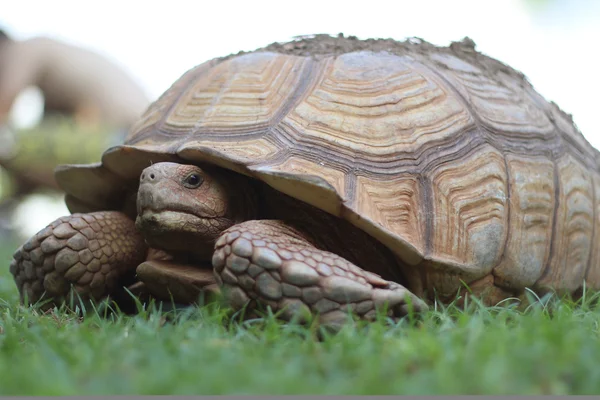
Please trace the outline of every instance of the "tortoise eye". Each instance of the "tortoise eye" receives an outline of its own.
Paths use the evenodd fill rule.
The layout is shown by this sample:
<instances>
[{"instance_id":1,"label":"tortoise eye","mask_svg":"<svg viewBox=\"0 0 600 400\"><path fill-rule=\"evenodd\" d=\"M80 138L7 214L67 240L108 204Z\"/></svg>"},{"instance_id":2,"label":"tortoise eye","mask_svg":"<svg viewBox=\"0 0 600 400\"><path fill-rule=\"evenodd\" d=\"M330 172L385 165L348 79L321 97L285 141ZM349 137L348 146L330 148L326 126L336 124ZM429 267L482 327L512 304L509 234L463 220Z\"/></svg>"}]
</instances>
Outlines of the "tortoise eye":
<instances>
[{"instance_id":1,"label":"tortoise eye","mask_svg":"<svg viewBox=\"0 0 600 400\"><path fill-rule=\"evenodd\" d=\"M196 173L192 173L185 178L183 182L184 186L193 189L198 187L203 183L203 179L200 175Z\"/></svg>"}]
</instances>

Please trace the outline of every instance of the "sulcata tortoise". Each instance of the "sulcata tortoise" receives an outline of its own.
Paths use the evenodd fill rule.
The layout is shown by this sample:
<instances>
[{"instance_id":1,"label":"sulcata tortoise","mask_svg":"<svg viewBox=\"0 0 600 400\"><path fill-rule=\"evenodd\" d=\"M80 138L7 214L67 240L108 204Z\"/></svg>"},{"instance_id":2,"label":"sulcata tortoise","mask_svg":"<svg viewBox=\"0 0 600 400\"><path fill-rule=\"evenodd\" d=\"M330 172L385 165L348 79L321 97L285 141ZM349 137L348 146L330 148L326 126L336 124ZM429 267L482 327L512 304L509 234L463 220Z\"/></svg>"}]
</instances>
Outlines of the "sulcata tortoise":
<instances>
[{"instance_id":1,"label":"sulcata tortoise","mask_svg":"<svg viewBox=\"0 0 600 400\"><path fill-rule=\"evenodd\" d=\"M599 155L577 130L569 116L537 94L521 73L476 51L470 38L441 48L415 38L404 42L319 35L205 62L187 72L153 104L131 130L124 145L108 148L98 164L58 166L55 179L66 192L66 203L73 214L53 222L17 250L10 268L23 301L32 303L45 298L58 305L74 290L83 299L101 299L127 286L135 293L189 304L198 299L199 293L221 291L233 309L265 304L286 319L311 312L323 321L340 321L348 310L368 320L383 306L392 318L404 316L410 308L424 310L433 298L448 302L465 288L494 302L523 293L526 288L539 292L577 293L584 284L594 289L600 287L600 192Z\"/></svg>"}]
</instances>

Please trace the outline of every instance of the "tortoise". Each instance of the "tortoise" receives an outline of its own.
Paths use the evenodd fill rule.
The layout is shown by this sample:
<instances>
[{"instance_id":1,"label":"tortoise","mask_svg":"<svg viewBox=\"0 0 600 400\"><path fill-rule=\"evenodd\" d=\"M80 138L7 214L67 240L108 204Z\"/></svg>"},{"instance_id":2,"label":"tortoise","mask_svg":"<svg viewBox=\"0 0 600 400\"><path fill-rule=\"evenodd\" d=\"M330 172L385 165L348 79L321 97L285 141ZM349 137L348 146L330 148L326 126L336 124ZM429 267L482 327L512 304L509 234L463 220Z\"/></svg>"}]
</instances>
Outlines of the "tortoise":
<instances>
[{"instance_id":1,"label":"tortoise","mask_svg":"<svg viewBox=\"0 0 600 400\"><path fill-rule=\"evenodd\" d=\"M442 48L414 37L403 42L386 39L359 40L355 37L316 35L208 61L188 71L151 105L129 133L124 145L108 148L98 164L57 166L56 177L72 215L54 221L18 249L10 266L23 302L33 303L45 298L57 305L75 292L83 299L101 299L126 286L156 298L192 304L202 292L221 292L232 309L268 305L284 319L314 314L322 321L339 321L351 312L368 321L382 308L394 319L412 311L424 311L433 300L448 302L467 289L491 302L522 295L526 289L576 294L585 285L593 289L600 285L600 192L599 155L576 128L571 117L537 93L522 73L475 50L475 43L468 38Z\"/></svg>"}]
</instances>

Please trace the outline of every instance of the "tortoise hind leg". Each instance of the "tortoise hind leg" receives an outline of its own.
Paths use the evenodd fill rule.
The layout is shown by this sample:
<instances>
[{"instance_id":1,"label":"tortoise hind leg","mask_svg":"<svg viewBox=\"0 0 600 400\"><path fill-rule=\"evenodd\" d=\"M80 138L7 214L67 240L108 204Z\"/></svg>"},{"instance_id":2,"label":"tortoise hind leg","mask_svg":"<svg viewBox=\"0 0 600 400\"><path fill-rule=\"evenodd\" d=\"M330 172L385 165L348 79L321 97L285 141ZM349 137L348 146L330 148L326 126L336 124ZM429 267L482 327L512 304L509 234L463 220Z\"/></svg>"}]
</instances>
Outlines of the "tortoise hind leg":
<instances>
[{"instance_id":1,"label":"tortoise hind leg","mask_svg":"<svg viewBox=\"0 0 600 400\"><path fill-rule=\"evenodd\" d=\"M335 254L318 249L302 237L301 233L289 227L283 221L267 220L257 220L242 223L234 226L223 233L217 242L212 262L218 283L222 285L225 297L233 308L238 309L247 304L249 300L256 300L270 306L275 311L283 310L281 316L288 320L296 315L308 312L319 315L320 322L339 324L347 318L348 308L364 319L372 319L376 314L376 310L387 303L389 316L400 317L407 314L409 309L408 298L417 312L427 310L427 305L399 284L387 281L374 274L360 268Z\"/></svg>"},{"instance_id":2,"label":"tortoise hind leg","mask_svg":"<svg viewBox=\"0 0 600 400\"><path fill-rule=\"evenodd\" d=\"M111 293L128 275L133 277L136 267L145 260L147 248L141 235L136 231L134 222L123 213L112 211L103 211L86 214L75 214L59 218L31 238L14 253L10 268L19 291L22 302L32 304L42 300L43 308L65 302L71 294L76 294L83 300L100 299ZM52 300L45 304L46 299ZM71 286L75 292L71 293Z\"/></svg>"}]
</instances>

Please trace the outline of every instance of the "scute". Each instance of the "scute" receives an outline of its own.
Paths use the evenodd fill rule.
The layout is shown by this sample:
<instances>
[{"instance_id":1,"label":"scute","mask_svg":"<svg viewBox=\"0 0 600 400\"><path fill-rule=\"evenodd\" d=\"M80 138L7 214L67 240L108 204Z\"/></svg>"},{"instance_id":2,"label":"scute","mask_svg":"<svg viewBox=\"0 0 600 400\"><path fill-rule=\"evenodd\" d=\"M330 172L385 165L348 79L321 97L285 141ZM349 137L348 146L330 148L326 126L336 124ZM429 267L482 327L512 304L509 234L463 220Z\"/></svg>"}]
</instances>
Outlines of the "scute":
<instances>
[{"instance_id":1,"label":"scute","mask_svg":"<svg viewBox=\"0 0 600 400\"><path fill-rule=\"evenodd\" d=\"M575 289L581 279L600 287L599 252L590 250L600 234L598 210L599 156L563 112L537 94L522 74L495 60L477 53L469 42L454 43L447 49L424 42L415 43L316 37L291 46L276 44L262 50L211 60L189 71L149 108L123 145L107 151L99 165L60 167L56 179L67 193L71 212L118 208L124 187L130 186L145 166L163 160L212 163L261 180L280 191L347 220L384 243L428 282L427 286L449 296L463 282L493 283L507 289L564 281L568 290ZM569 269L569 262L576 262L576 271ZM323 38L325 45L314 44Z\"/></svg>"},{"instance_id":2,"label":"scute","mask_svg":"<svg viewBox=\"0 0 600 400\"><path fill-rule=\"evenodd\" d=\"M496 277L504 286L515 287L532 287L540 277L549 258L552 238L554 208L556 203L555 194L555 176L553 163L545 157L517 156L508 153L506 157L508 172L509 184L512 188L510 208L511 216L510 222L513 233L508 239L503 259L495 270ZM535 175L535 180L531 180L531 175Z\"/></svg>"},{"instance_id":3,"label":"scute","mask_svg":"<svg viewBox=\"0 0 600 400\"><path fill-rule=\"evenodd\" d=\"M594 222L594 191L592 177L575 158L570 155L566 155L557 161L558 189L555 223L556 229L563 234L554 238L552 252L549 266L537 283L540 287L552 287L564 292L573 292L582 286L587 270L592 247L592 238Z\"/></svg>"},{"instance_id":4,"label":"scute","mask_svg":"<svg viewBox=\"0 0 600 400\"><path fill-rule=\"evenodd\" d=\"M426 239L430 241L431 253L440 259L455 262L479 270L482 276L490 272L497 264L502 254L507 234L508 218L508 195L507 178L503 155L491 146L485 145L451 163L443 163L428 175L433 186L431 212L436 217L431 220L431 237Z\"/></svg>"}]
</instances>

